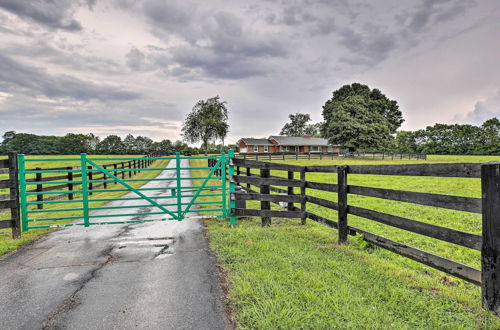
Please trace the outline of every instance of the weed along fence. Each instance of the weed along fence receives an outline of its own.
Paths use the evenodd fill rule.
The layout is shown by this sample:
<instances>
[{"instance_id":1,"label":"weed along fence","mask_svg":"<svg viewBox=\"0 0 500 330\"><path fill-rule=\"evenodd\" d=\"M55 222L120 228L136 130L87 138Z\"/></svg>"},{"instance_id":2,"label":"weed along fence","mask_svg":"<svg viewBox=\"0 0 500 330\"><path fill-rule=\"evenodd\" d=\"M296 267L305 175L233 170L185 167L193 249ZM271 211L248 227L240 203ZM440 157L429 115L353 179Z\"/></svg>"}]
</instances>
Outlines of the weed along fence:
<instances>
[{"instance_id":1,"label":"weed along fence","mask_svg":"<svg viewBox=\"0 0 500 330\"><path fill-rule=\"evenodd\" d=\"M9 193L0 195L0 212L10 212L10 219L2 220L0 222L0 229L11 228L13 238L19 238L21 233L20 215L20 211L18 195L18 168L17 153L9 153L7 159L0 159L0 174L7 174L7 179L0 180L0 190L7 189Z\"/></svg>"},{"instance_id":2,"label":"weed along fence","mask_svg":"<svg viewBox=\"0 0 500 330\"><path fill-rule=\"evenodd\" d=\"M43 209L48 202L61 199L74 200L75 191L81 188L82 175L81 166L62 167L42 168L38 167L29 169L29 173L32 177L25 180L29 189L25 192L35 197L36 201L30 201L30 205L36 205L37 209ZM150 154L141 159L137 159L102 165L104 169L108 170L115 175L125 179L126 177L131 178L140 173L142 169L148 168L153 162L152 157L159 157L161 154ZM93 170L92 166L87 166L86 179L88 182L88 190L90 194L101 189L109 189L111 185L106 174L99 171Z\"/></svg>"},{"instance_id":3,"label":"weed along fence","mask_svg":"<svg viewBox=\"0 0 500 330\"><path fill-rule=\"evenodd\" d=\"M307 218L338 230L338 240L340 244L346 243L348 235L361 235L363 240L380 247L460 278L477 285L481 285L484 304L490 310L500 313L500 163L478 164L473 163L451 164L374 165L332 166L301 166L240 159L232 159L233 164L236 168L236 174L230 179L243 189L231 194L238 206L232 211L235 216L254 216L261 217L263 226L271 224L271 217L299 218L304 224ZM482 214L482 236L440 226L413 220L349 204L350 195L359 195L441 208ZM352 185L348 184L348 177L352 174L362 174L392 176L480 178L482 187L482 198L463 197L440 194L395 190ZM354 215L382 224L454 244L481 252L481 270L469 266L375 234L349 225L348 215ZM306 181L306 173L337 173L337 183L325 183ZM307 210L310 203L339 212L336 220L328 219ZM337 193L337 201L307 195L308 189ZM245 206L246 201L260 201L260 209L250 209ZM270 206L271 201L286 206L286 210L273 210ZM272 171L288 172L286 177L271 175ZM300 194L294 194L294 187L300 187ZM295 179L296 172L300 173L300 179Z\"/></svg>"},{"instance_id":4,"label":"weed along fence","mask_svg":"<svg viewBox=\"0 0 500 330\"><path fill-rule=\"evenodd\" d=\"M399 159L406 159L427 160L427 154L417 153L402 153L380 152L352 152L330 153L297 153L283 152L281 153L244 153L236 154L236 158L261 161L270 160L299 160L303 159L310 160L335 159L340 157L343 158L354 158L390 160Z\"/></svg>"}]
</instances>

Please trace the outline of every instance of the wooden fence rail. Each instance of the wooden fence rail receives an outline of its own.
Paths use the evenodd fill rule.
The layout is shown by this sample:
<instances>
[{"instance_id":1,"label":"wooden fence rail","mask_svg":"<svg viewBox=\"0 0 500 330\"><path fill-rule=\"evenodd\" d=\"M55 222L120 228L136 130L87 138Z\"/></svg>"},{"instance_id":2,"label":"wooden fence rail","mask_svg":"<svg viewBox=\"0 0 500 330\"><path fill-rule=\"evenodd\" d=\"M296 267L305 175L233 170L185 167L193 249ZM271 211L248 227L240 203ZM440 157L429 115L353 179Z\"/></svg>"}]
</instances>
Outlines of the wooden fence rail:
<instances>
[{"instance_id":1,"label":"wooden fence rail","mask_svg":"<svg viewBox=\"0 0 500 330\"><path fill-rule=\"evenodd\" d=\"M315 160L343 158L360 158L389 160L400 159L408 159L427 160L427 154L417 153L404 153L382 152L354 152L326 153L314 152L302 153L280 152L274 153L242 153L236 154L236 158L248 160L264 161L267 160Z\"/></svg>"},{"instance_id":2,"label":"wooden fence rail","mask_svg":"<svg viewBox=\"0 0 500 330\"><path fill-rule=\"evenodd\" d=\"M239 204L233 213L238 216L255 216L262 217L262 224L268 226L272 217L299 218L307 218L338 230L338 240L341 244L346 242L348 235L361 235L364 240L378 246L478 285L482 286L484 304L490 310L500 313L500 163L485 163L385 165L302 166L255 161L235 158L232 162L238 174L229 179L246 188L232 195L234 199L240 201L257 200L261 201L261 209L247 209L245 204ZM359 195L403 202L482 214L483 220L483 234L478 235L380 212L348 204L349 195ZM352 174L445 177L480 178L482 183L482 198L475 198L348 185L348 177ZM481 251L482 270L406 245L349 225L348 214L357 216L386 225L476 250ZM323 173L337 173L337 183L323 183L308 181L304 178L306 172ZM307 210L308 203L339 211L337 220L328 219ZM307 195L307 189L311 189L337 193L337 201ZM287 205L287 211L270 210L269 202ZM269 175L271 171L287 172L286 177ZM301 191L299 195L293 195L293 187L300 187ZM260 174L250 172L251 168L260 170ZM300 173L300 180L296 179L294 173ZM293 203L301 203L300 207L296 207ZM256 187L261 189L254 190L250 187Z\"/></svg>"}]
</instances>

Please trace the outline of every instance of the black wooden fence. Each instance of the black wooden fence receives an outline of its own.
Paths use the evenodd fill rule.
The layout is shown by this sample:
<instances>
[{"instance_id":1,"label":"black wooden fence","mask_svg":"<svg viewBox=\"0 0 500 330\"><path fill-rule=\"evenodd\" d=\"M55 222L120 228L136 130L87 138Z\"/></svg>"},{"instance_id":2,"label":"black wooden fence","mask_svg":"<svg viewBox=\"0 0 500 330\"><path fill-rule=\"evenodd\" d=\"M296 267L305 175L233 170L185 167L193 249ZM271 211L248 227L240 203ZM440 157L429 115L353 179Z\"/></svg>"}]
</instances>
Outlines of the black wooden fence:
<instances>
[{"instance_id":1,"label":"black wooden fence","mask_svg":"<svg viewBox=\"0 0 500 330\"><path fill-rule=\"evenodd\" d=\"M0 189L8 189L9 193L0 195L0 212L5 211L10 213L10 219L2 220L0 222L0 229L11 228L13 238L17 238L20 237L21 231L20 216L18 188L18 170L17 153L9 153L7 159L0 159L0 174L7 174L7 179L0 180Z\"/></svg>"},{"instance_id":2,"label":"black wooden fence","mask_svg":"<svg viewBox=\"0 0 500 330\"><path fill-rule=\"evenodd\" d=\"M236 175L230 178L245 190L232 194L232 198L240 202L233 212L235 216L254 216L261 217L263 226L270 225L272 217L299 218L304 222L307 218L331 227L338 229L338 242L345 243L349 235L361 234L364 240L378 246L481 286L485 305L490 310L500 313L500 163L479 164L475 163L440 164L325 166L302 166L237 159L232 159L233 163L236 167ZM391 200L483 214L483 234L478 235L400 217L348 204L348 198L350 194L381 198ZM348 174L447 177L481 178L482 186L482 198L475 198L357 186L348 184ZM481 251L482 271L464 264L445 258L424 251L348 225L348 214L359 216L383 224L476 250ZM338 183L325 183L306 181L306 172L323 173L338 173ZM338 211L337 222L307 211L307 203L314 204ZM338 200L334 201L307 195L306 189L312 189L338 193ZM287 211L271 210L269 202L287 203ZM260 201L260 209L248 209L240 201ZM269 175L271 170L288 171L287 178ZM293 187L301 187L300 195L294 195ZM294 179L294 172L300 172L300 180ZM251 169L260 169L260 174L251 173ZM259 188L259 192L253 190L251 186ZM288 188L282 189L272 186L283 186ZM293 203L300 203L300 207L296 207ZM269 194L274 191L281 194Z\"/></svg>"},{"instance_id":3,"label":"black wooden fence","mask_svg":"<svg viewBox=\"0 0 500 330\"><path fill-rule=\"evenodd\" d=\"M427 160L427 154L417 153L403 153L381 152L375 152L351 152L329 153L294 153L288 152L266 153L242 153L236 154L236 158L261 161L270 160L315 160L343 158L352 158L375 159L381 160L408 159Z\"/></svg>"}]
</instances>

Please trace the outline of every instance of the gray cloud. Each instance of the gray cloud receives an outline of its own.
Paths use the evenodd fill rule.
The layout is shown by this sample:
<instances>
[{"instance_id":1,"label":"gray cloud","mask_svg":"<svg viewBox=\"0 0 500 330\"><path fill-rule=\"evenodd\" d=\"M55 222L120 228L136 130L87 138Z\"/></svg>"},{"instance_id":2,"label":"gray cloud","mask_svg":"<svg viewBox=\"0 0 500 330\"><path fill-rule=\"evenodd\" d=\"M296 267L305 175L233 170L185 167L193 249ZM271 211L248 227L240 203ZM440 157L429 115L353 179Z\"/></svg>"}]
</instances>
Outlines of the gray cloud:
<instances>
[{"instance_id":1,"label":"gray cloud","mask_svg":"<svg viewBox=\"0 0 500 330\"><path fill-rule=\"evenodd\" d=\"M51 28L72 31L78 31L82 29L81 23L73 18L76 9L80 6L85 5L92 9L95 4L95 0L88 0L84 1L74 0L49 0L51 1L37 0L22 1L16 0L0 0L0 7L21 17L27 18L37 23Z\"/></svg>"},{"instance_id":2,"label":"gray cloud","mask_svg":"<svg viewBox=\"0 0 500 330\"><path fill-rule=\"evenodd\" d=\"M450 20L463 13L468 9L475 5L475 1L469 0L424 0L412 10L406 12L399 17L401 21L406 22L409 29L414 32L419 32L428 26L433 23L442 23Z\"/></svg>"},{"instance_id":3,"label":"gray cloud","mask_svg":"<svg viewBox=\"0 0 500 330\"><path fill-rule=\"evenodd\" d=\"M102 101L113 100L129 100L139 98L140 94L117 87L113 86L99 84L89 81L82 80L68 75L61 74L57 75L48 73L46 70L31 66L22 64L6 56L0 54L0 85L5 91L20 92L38 95L43 95L50 98L70 98L80 100L98 100Z\"/></svg>"},{"instance_id":4,"label":"gray cloud","mask_svg":"<svg viewBox=\"0 0 500 330\"><path fill-rule=\"evenodd\" d=\"M185 77L198 77L202 74L212 78L231 79L240 79L256 76L265 75L269 68L261 63L267 59L277 57L285 57L288 53L287 46L278 36L271 33L262 33L244 27L242 18L230 12L218 11L214 13L206 12L187 2L175 3L167 3L156 0L149 0L144 3L143 7L144 13L155 34L167 41L174 37L181 38L185 43L184 45L169 47L168 54L160 57L161 61L153 60L165 73ZM127 55L127 64L134 69L150 69L144 63L146 59L137 50L131 50ZM164 66L166 56L171 61L168 67Z\"/></svg>"},{"instance_id":5,"label":"gray cloud","mask_svg":"<svg viewBox=\"0 0 500 330\"><path fill-rule=\"evenodd\" d=\"M485 121L494 117L500 118L500 89L496 94L485 100L477 102L474 107L474 110L466 114L461 118L461 116L455 117L455 120L460 120L467 123L478 125L482 124Z\"/></svg>"}]
</instances>

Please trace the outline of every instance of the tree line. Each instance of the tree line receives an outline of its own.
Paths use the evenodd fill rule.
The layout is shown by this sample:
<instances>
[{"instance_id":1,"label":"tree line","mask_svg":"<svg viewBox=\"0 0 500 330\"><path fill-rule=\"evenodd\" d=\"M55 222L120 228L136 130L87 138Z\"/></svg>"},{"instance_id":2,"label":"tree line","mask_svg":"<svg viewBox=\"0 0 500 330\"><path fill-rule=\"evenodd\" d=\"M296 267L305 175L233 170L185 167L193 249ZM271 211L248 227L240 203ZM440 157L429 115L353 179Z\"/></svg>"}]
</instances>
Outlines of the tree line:
<instances>
[{"instance_id":1,"label":"tree line","mask_svg":"<svg viewBox=\"0 0 500 330\"><path fill-rule=\"evenodd\" d=\"M181 141L177 141L173 142L167 139L157 142L147 137L128 135L123 139L116 135L110 135L101 140L99 137L91 133L87 134L78 134L70 133L63 136L47 136L24 133L17 133L13 131L8 131L3 136L3 140L0 144L0 154L4 154L10 151L15 151L25 154L50 155L61 154L63 155L85 153L92 154L147 154L155 152L161 152L165 154L174 154L177 152L184 154L198 154L199 150L188 145Z\"/></svg>"},{"instance_id":2,"label":"tree line","mask_svg":"<svg viewBox=\"0 0 500 330\"><path fill-rule=\"evenodd\" d=\"M490 155L500 155L500 122L498 118L491 118L483 123L481 126L477 126L466 124L438 124L414 131L402 131L398 132L394 141L393 150L400 152L435 154Z\"/></svg>"}]
</instances>

